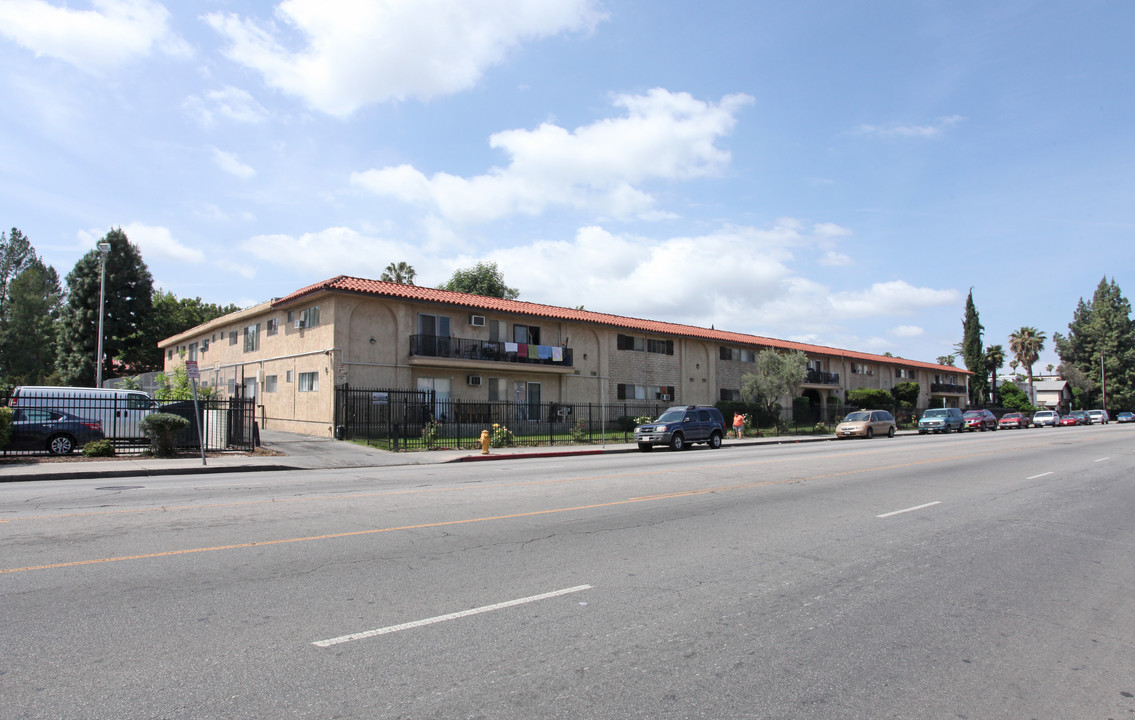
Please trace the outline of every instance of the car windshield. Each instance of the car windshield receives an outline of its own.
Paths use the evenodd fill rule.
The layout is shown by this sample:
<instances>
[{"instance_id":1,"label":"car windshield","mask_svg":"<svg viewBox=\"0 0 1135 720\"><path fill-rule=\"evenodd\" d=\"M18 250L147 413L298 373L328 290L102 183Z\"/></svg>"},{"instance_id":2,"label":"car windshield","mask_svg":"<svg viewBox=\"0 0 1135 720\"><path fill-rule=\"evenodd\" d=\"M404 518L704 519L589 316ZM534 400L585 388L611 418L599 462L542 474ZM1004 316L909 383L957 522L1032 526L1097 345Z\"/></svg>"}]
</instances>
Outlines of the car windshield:
<instances>
[{"instance_id":1,"label":"car windshield","mask_svg":"<svg viewBox=\"0 0 1135 720\"><path fill-rule=\"evenodd\" d=\"M870 419L870 413L864 412L855 412L848 414L845 418L844 422L857 422L866 421Z\"/></svg>"},{"instance_id":2,"label":"car windshield","mask_svg":"<svg viewBox=\"0 0 1135 720\"><path fill-rule=\"evenodd\" d=\"M1011 413L1004 415L1002 419L1018 419L1022 416L1021 415L1017 413Z\"/></svg>"},{"instance_id":3,"label":"car windshield","mask_svg":"<svg viewBox=\"0 0 1135 720\"><path fill-rule=\"evenodd\" d=\"M656 421L660 423L671 422L678 422L683 420L685 415L685 409L672 409L663 413Z\"/></svg>"},{"instance_id":4,"label":"car windshield","mask_svg":"<svg viewBox=\"0 0 1135 720\"><path fill-rule=\"evenodd\" d=\"M967 418L982 418L984 414L980 411L969 411L971 412L966 412L964 416Z\"/></svg>"},{"instance_id":5,"label":"car windshield","mask_svg":"<svg viewBox=\"0 0 1135 720\"><path fill-rule=\"evenodd\" d=\"M946 416L950 413L943 409L932 409L925 412L924 417L939 417Z\"/></svg>"}]
</instances>

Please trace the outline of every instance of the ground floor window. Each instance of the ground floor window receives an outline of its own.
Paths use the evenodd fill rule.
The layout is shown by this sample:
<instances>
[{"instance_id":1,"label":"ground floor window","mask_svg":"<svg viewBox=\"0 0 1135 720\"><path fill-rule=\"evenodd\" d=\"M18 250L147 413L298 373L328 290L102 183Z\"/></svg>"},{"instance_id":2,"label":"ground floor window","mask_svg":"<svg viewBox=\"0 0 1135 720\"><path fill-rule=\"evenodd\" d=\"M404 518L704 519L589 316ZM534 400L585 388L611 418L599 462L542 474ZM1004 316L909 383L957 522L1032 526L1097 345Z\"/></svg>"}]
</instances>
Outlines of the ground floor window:
<instances>
[{"instance_id":1,"label":"ground floor window","mask_svg":"<svg viewBox=\"0 0 1135 720\"><path fill-rule=\"evenodd\" d=\"M273 393L277 392L277 375L267 375L264 379L264 393Z\"/></svg>"},{"instance_id":2,"label":"ground floor window","mask_svg":"<svg viewBox=\"0 0 1135 720\"><path fill-rule=\"evenodd\" d=\"M318 381L319 379L318 372L300 372L298 378L298 391L303 392L313 392L318 391Z\"/></svg>"}]
</instances>

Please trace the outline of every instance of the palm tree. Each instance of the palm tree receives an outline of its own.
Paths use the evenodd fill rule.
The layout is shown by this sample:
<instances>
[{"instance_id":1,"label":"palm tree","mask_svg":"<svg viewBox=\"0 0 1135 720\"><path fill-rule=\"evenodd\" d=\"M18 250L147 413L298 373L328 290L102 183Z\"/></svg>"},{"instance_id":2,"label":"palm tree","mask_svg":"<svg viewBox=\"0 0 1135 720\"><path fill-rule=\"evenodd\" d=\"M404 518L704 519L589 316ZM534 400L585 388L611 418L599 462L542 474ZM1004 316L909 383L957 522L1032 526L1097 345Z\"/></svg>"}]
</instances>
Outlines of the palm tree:
<instances>
[{"instance_id":1,"label":"palm tree","mask_svg":"<svg viewBox=\"0 0 1135 720\"><path fill-rule=\"evenodd\" d=\"M996 404L997 388L997 371L1004 365L1005 359L1004 350L1002 346L998 344L989 346L986 349L985 358L986 364L992 371L991 402Z\"/></svg>"},{"instance_id":2,"label":"palm tree","mask_svg":"<svg viewBox=\"0 0 1135 720\"><path fill-rule=\"evenodd\" d=\"M385 269L380 279L383 281L401 284L414 285L414 279L416 272L412 266L405 262L399 262L396 264L391 262Z\"/></svg>"},{"instance_id":3,"label":"palm tree","mask_svg":"<svg viewBox=\"0 0 1135 720\"><path fill-rule=\"evenodd\" d=\"M1027 371L1030 402L1035 405L1035 394L1033 386L1033 378L1032 367L1038 359L1040 353L1044 348L1044 343L1047 338L1045 334L1034 327L1024 326L1009 335L1011 351Z\"/></svg>"}]
</instances>

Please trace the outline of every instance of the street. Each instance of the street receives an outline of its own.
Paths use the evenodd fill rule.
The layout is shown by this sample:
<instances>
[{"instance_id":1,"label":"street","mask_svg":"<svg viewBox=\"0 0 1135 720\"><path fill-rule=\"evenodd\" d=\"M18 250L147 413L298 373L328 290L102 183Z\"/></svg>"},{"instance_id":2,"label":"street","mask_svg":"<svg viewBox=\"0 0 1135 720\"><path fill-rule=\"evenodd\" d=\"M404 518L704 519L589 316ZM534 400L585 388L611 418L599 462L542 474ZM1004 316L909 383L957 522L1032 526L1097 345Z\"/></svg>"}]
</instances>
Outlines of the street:
<instances>
[{"instance_id":1,"label":"street","mask_svg":"<svg viewBox=\"0 0 1135 720\"><path fill-rule=\"evenodd\" d=\"M380 468L0 484L0 718L1101 718L1135 714L1135 485L1135 427L1115 425L748 447Z\"/></svg>"}]
</instances>

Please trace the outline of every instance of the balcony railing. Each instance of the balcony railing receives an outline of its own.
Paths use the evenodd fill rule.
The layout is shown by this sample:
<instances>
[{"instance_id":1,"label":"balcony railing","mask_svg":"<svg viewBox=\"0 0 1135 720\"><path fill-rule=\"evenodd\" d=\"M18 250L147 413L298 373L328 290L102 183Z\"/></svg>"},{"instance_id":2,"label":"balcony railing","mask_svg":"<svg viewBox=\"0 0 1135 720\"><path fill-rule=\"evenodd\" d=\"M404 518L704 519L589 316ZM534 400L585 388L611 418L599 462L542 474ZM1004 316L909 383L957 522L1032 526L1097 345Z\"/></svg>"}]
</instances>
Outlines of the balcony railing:
<instances>
[{"instance_id":1,"label":"balcony railing","mask_svg":"<svg viewBox=\"0 0 1135 720\"><path fill-rule=\"evenodd\" d=\"M410 335L410 356L446 358L482 361L548 365L562 367L573 367L573 356L571 348L531 344L522 344L430 335Z\"/></svg>"},{"instance_id":2,"label":"balcony railing","mask_svg":"<svg viewBox=\"0 0 1135 720\"><path fill-rule=\"evenodd\" d=\"M931 392L953 394L965 394L967 391L965 386L956 384L946 383L931 383Z\"/></svg>"},{"instance_id":3,"label":"balcony railing","mask_svg":"<svg viewBox=\"0 0 1135 720\"><path fill-rule=\"evenodd\" d=\"M815 370L808 370L804 382L806 384L839 385L839 373L834 373Z\"/></svg>"}]
</instances>

